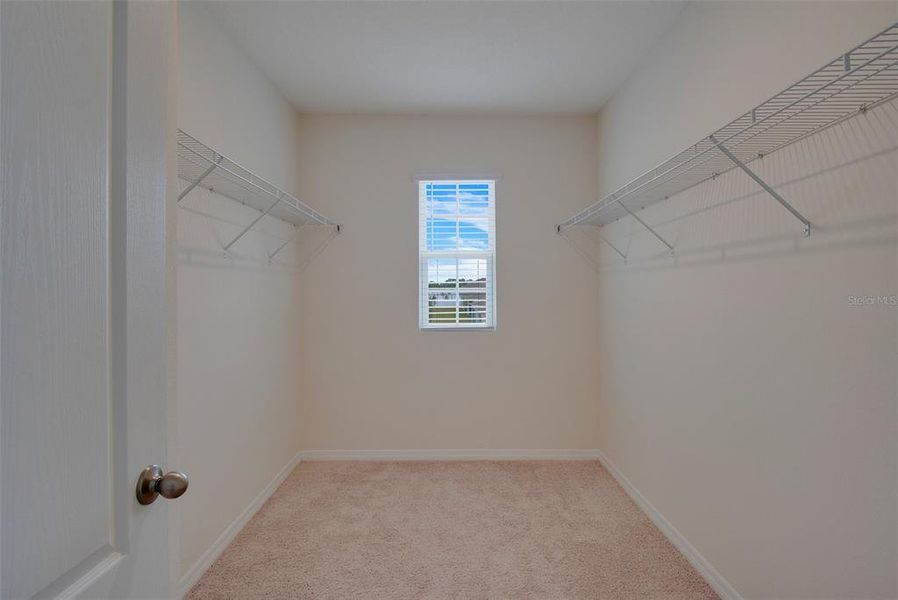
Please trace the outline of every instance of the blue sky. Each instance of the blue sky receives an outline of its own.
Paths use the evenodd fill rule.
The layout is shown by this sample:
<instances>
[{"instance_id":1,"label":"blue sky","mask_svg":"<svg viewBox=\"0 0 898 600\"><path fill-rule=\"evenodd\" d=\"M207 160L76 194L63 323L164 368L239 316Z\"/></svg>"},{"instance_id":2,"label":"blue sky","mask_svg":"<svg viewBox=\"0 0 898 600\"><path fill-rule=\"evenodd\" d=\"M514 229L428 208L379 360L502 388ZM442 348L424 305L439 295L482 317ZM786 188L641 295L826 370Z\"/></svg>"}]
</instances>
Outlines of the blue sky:
<instances>
[{"instance_id":1,"label":"blue sky","mask_svg":"<svg viewBox=\"0 0 898 600\"><path fill-rule=\"evenodd\" d=\"M490 249L489 227L490 223L490 185L486 183L465 183L443 182L425 184L425 232L427 250L434 252L484 252ZM444 282L450 279L461 279L476 280L487 276L487 261L482 258L460 258L430 258L427 263L427 279L431 282Z\"/></svg>"},{"instance_id":2,"label":"blue sky","mask_svg":"<svg viewBox=\"0 0 898 600\"><path fill-rule=\"evenodd\" d=\"M489 250L489 234L490 212L488 183L446 183L429 183L425 185L426 217L425 229L427 250L437 252L449 252L462 251L483 252ZM485 259L468 258L428 259L428 282L443 282L449 279L478 279L486 276L487 263Z\"/></svg>"},{"instance_id":3,"label":"blue sky","mask_svg":"<svg viewBox=\"0 0 898 600\"><path fill-rule=\"evenodd\" d=\"M453 251L460 250L485 251L489 249L489 186L485 183L443 183L443 184L426 184L427 219L426 224L426 238L428 251Z\"/></svg>"}]
</instances>

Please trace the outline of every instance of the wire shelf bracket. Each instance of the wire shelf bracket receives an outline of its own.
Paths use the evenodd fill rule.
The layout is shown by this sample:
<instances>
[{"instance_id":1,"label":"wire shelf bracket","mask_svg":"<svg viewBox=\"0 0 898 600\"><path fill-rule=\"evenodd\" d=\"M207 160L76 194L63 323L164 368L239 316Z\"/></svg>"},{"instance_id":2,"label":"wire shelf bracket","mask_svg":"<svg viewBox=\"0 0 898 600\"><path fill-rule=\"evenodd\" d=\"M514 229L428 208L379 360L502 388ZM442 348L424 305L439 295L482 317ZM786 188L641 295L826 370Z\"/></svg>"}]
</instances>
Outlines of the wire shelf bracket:
<instances>
[{"instance_id":1,"label":"wire shelf bracket","mask_svg":"<svg viewBox=\"0 0 898 600\"><path fill-rule=\"evenodd\" d=\"M177 132L177 152L178 176L189 184L178 195L179 203L196 188L200 187L217 193L256 210L259 214L234 237L222 246L226 255L234 245L257 225L266 216L275 218L300 228L310 224L332 228L336 234L342 230L341 225L329 219L311 207L202 143L180 129ZM292 240L288 239L269 256L269 261Z\"/></svg>"},{"instance_id":2,"label":"wire shelf bracket","mask_svg":"<svg viewBox=\"0 0 898 600\"><path fill-rule=\"evenodd\" d=\"M630 216L643 226L647 230L657 239L665 245L670 253L674 254L674 247L653 228L649 225L641 218L626 206L620 199L616 199L616 201L627 213Z\"/></svg>"},{"instance_id":3,"label":"wire shelf bracket","mask_svg":"<svg viewBox=\"0 0 898 600\"><path fill-rule=\"evenodd\" d=\"M252 221L235 237L228 243L224 247L224 251L226 252L258 223L262 219L266 216L281 202L281 198L279 197L267 208L262 212Z\"/></svg>"},{"instance_id":4,"label":"wire shelf bracket","mask_svg":"<svg viewBox=\"0 0 898 600\"><path fill-rule=\"evenodd\" d=\"M197 186L220 164L222 157L218 156L214 161L214 163L207 168L197 179L189 184L178 196L178 203Z\"/></svg>"},{"instance_id":5,"label":"wire shelf bracket","mask_svg":"<svg viewBox=\"0 0 898 600\"><path fill-rule=\"evenodd\" d=\"M268 262L271 263L275 257L279 254L281 250L285 248L292 240L288 239L280 244L274 251L268 254Z\"/></svg>"},{"instance_id":6,"label":"wire shelf bracket","mask_svg":"<svg viewBox=\"0 0 898 600\"><path fill-rule=\"evenodd\" d=\"M717 142L712 134L709 138L711 142L717 144L717 147L739 168L757 183L770 195L775 199L794 216L804 224L804 236L810 236L811 230L811 222L805 217L778 193L759 176L735 156L722 144Z\"/></svg>"},{"instance_id":7,"label":"wire shelf bracket","mask_svg":"<svg viewBox=\"0 0 898 600\"><path fill-rule=\"evenodd\" d=\"M598 236L600 241L606 244L611 248L626 262L628 261L627 254L622 251L615 245L611 242L604 236L599 233ZM562 229L560 225L556 225L556 231L557 233L564 236L568 228Z\"/></svg>"},{"instance_id":8,"label":"wire shelf bracket","mask_svg":"<svg viewBox=\"0 0 898 600\"><path fill-rule=\"evenodd\" d=\"M556 227L558 234L572 227L586 225L599 228L623 217L632 217L672 252L674 247L629 207L636 205L643 208L664 200L734 169L740 169L803 224L805 235L810 235L812 223L748 165L769 154L898 97L898 24L897 22L706 137L587 207Z\"/></svg>"},{"instance_id":9,"label":"wire shelf bracket","mask_svg":"<svg viewBox=\"0 0 898 600\"><path fill-rule=\"evenodd\" d=\"M610 247L623 259L625 263L628 262L628 258L627 254L620 250L617 246L612 243L604 236L599 235L600 240L606 244Z\"/></svg>"}]
</instances>

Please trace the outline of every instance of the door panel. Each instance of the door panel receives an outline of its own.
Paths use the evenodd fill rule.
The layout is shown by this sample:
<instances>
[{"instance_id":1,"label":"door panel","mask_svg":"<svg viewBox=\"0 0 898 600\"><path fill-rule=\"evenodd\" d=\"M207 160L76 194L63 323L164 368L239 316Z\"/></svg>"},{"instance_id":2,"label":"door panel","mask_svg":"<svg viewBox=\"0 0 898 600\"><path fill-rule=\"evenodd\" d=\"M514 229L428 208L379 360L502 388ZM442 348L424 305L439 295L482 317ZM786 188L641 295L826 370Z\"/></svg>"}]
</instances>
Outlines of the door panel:
<instances>
[{"instance_id":1,"label":"door panel","mask_svg":"<svg viewBox=\"0 0 898 600\"><path fill-rule=\"evenodd\" d=\"M0 514L2 518L0 597L13 598L69 596L130 598L167 596L169 587L165 501L141 508L134 499L134 480L144 464L163 461L165 414L165 215L168 6L162 3L60 2L0 2L0 136L3 171L0 211L0 411Z\"/></svg>"}]
</instances>

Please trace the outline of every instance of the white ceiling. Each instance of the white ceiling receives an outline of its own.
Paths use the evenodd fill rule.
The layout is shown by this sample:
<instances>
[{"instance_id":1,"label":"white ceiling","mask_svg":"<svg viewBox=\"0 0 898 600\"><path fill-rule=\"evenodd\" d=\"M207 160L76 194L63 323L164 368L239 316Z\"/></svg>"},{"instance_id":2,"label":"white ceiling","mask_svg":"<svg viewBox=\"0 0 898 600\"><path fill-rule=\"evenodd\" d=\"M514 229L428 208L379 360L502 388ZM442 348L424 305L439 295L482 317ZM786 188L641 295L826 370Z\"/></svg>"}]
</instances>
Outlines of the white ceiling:
<instances>
[{"instance_id":1,"label":"white ceiling","mask_svg":"<svg viewBox=\"0 0 898 600\"><path fill-rule=\"evenodd\" d=\"M209 3L224 26L300 112L338 113L455 114L594 114L657 41L684 6L682 2L630 2L566 2L556 1L500 2L245 1Z\"/></svg>"}]
</instances>

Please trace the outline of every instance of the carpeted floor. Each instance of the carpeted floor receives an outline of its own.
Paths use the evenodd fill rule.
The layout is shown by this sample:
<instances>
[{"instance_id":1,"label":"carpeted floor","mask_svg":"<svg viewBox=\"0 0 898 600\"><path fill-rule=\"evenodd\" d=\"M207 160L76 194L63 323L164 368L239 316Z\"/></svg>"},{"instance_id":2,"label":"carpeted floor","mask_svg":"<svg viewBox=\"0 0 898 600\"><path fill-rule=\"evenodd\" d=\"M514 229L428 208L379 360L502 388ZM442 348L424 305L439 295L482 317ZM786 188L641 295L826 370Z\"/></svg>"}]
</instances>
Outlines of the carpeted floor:
<instances>
[{"instance_id":1,"label":"carpeted floor","mask_svg":"<svg viewBox=\"0 0 898 600\"><path fill-rule=\"evenodd\" d=\"M457 599L491 598L588 599L640 598L675 599L717 598L713 591L596 461L474 461L468 462L302 462L189 593L189 600L232 599Z\"/></svg>"}]
</instances>

